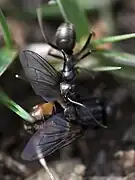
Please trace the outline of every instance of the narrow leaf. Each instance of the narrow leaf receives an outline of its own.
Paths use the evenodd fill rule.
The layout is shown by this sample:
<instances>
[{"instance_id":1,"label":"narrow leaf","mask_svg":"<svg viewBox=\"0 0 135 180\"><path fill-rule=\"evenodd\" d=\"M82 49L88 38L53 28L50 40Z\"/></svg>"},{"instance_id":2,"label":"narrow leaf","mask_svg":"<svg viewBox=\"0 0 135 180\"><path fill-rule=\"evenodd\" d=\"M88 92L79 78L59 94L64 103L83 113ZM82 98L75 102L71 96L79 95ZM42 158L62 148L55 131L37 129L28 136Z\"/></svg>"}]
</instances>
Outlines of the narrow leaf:
<instances>
[{"instance_id":1,"label":"narrow leaf","mask_svg":"<svg viewBox=\"0 0 135 180\"><path fill-rule=\"evenodd\" d=\"M100 71L98 72L103 71L109 71L120 70L121 68L122 67L109 66L102 66L93 68L92 67L92 71Z\"/></svg>"},{"instance_id":2,"label":"narrow leaf","mask_svg":"<svg viewBox=\"0 0 135 180\"><path fill-rule=\"evenodd\" d=\"M110 50L99 50L101 51L97 51L96 54L100 56L99 57L107 58L108 60L105 59L106 62L109 63L121 64L121 66L124 65L124 66L128 66L135 67L135 55L134 55L127 53L121 52Z\"/></svg>"},{"instance_id":3,"label":"narrow leaf","mask_svg":"<svg viewBox=\"0 0 135 180\"><path fill-rule=\"evenodd\" d=\"M133 38L135 38L135 33L130 33L132 34L119 35L115 36L111 36L104 38L96 40L93 40L91 41L92 45L97 45L107 43L112 43L117 42L128 39Z\"/></svg>"},{"instance_id":4,"label":"narrow leaf","mask_svg":"<svg viewBox=\"0 0 135 180\"><path fill-rule=\"evenodd\" d=\"M0 77L2 75L14 60L16 58L17 54L17 50L14 49L10 50L12 49L3 48L1 49L0 50Z\"/></svg>"},{"instance_id":5,"label":"narrow leaf","mask_svg":"<svg viewBox=\"0 0 135 180\"><path fill-rule=\"evenodd\" d=\"M129 79L134 81L135 79L135 55L134 55L127 53L119 52L111 50L103 50L105 51L100 51L96 53L96 57L97 55L99 59L99 63L100 65L111 66L109 65L114 66L120 66L121 68L121 70L119 71L111 71L112 74L117 75L117 77L120 77L125 80L126 79L130 80Z\"/></svg>"},{"instance_id":6,"label":"narrow leaf","mask_svg":"<svg viewBox=\"0 0 135 180\"><path fill-rule=\"evenodd\" d=\"M22 108L22 107L17 104L12 100L1 90L0 91L0 102L6 106L18 115L25 120L29 122L33 122L33 117Z\"/></svg>"},{"instance_id":7,"label":"narrow leaf","mask_svg":"<svg viewBox=\"0 0 135 180\"><path fill-rule=\"evenodd\" d=\"M0 10L0 21L3 33L4 37L4 38L7 48L12 48L13 46L12 39L9 31L8 26L7 24L4 16L1 9Z\"/></svg>"}]
</instances>

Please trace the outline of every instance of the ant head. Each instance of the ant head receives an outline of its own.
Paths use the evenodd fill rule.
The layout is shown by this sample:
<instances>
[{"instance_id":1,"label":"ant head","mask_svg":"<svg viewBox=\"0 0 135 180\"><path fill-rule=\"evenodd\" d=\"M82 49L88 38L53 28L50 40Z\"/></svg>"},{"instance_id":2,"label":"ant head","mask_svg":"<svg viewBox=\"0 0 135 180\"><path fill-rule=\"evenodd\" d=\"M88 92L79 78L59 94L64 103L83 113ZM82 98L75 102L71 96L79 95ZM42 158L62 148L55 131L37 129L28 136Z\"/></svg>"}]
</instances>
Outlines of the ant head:
<instances>
[{"instance_id":1,"label":"ant head","mask_svg":"<svg viewBox=\"0 0 135 180\"><path fill-rule=\"evenodd\" d=\"M75 29L73 24L69 23L65 22L67 23L62 23L58 28L56 32L55 39L56 37L56 44L59 49L64 51L64 52L68 54L72 53L72 51L75 45L76 41L76 34Z\"/></svg>"}]
</instances>

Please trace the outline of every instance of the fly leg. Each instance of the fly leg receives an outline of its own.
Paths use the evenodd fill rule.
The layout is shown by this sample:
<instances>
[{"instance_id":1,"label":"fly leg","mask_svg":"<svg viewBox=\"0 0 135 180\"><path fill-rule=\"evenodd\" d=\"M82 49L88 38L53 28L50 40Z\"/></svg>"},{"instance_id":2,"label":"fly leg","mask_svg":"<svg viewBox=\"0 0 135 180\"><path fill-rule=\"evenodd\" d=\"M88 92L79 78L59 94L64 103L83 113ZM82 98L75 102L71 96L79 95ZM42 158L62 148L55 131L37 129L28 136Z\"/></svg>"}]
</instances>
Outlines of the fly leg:
<instances>
[{"instance_id":1,"label":"fly leg","mask_svg":"<svg viewBox=\"0 0 135 180\"><path fill-rule=\"evenodd\" d=\"M64 111L64 115L66 119L66 120L70 122L71 121L76 121L76 111L74 107L75 106L70 105L66 107Z\"/></svg>"},{"instance_id":2,"label":"fly leg","mask_svg":"<svg viewBox=\"0 0 135 180\"><path fill-rule=\"evenodd\" d=\"M33 123L25 122L24 122L23 126L25 131L28 133L33 135L35 132L43 127L44 121L42 120L39 121L39 120Z\"/></svg>"}]
</instances>

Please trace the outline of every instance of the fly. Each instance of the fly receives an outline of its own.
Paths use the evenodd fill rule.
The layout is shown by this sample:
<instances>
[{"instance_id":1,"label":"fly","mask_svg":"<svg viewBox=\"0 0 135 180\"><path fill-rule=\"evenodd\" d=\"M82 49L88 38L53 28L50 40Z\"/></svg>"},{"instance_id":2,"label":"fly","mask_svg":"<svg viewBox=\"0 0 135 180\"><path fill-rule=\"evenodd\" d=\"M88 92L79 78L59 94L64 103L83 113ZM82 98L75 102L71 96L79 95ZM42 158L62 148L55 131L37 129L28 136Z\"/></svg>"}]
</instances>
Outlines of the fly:
<instances>
[{"instance_id":1,"label":"fly","mask_svg":"<svg viewBox=\"0 0 135 180\"><path fill-rule=\"evenodd\" d=\"M30 83L36 94L42 97L46 101L50 102L59 101L64 108L64 112L54 114L54 115L44 122L43 126L38 130L36 132L26 146L22 154L22 158L26 160L34 160L40 158L42 153L45 156L49 155L55 151L71 143L76 139L83 135L87 126L93 123L93 117L95 121L102 125L101 123L104 118L100 117L99 122L92 114L92 110L90 106L87 106L86 100L82 100L80 99L81 103L76 104L76 100L75 85L71 80L64 78L62 72L58 72L55 68L39 55L37 53L27 50L21 52L20 56L20 60L26 75ZM94 100L96 107L100 107L97 114L102 116L103 107L100 105L100 101L96 101ZM41 154L37 154L35 147L40 147L41 151ZM66 63L66 58L65 61Z\"/></svg>"}]
</instances>

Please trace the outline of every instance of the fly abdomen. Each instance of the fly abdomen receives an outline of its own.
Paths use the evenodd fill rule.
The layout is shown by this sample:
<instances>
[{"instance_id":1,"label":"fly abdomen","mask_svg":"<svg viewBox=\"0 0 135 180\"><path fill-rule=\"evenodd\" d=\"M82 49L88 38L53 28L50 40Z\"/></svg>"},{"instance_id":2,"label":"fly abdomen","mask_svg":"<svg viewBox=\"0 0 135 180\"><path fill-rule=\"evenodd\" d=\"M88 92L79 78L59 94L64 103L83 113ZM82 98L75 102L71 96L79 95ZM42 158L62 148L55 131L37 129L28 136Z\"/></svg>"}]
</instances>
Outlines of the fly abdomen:
<instances>
[{"instance_id":1,"label":"fly abdomen","mask_svg":"<svg viewBox=\"0 0 135 180\"><path fill-rule=\"evenodd\" d=\"M96 98L91 98L83 100L80 102L85 106L76 106L77 116L78 117L77 120L80 124L88 126L93 126L91 127L95 126L94 127L98 125L99 126L97 123L97 121L101 124L106 125L106 114L104 105L100 99Z\"/></svg>"}]
</instances>

